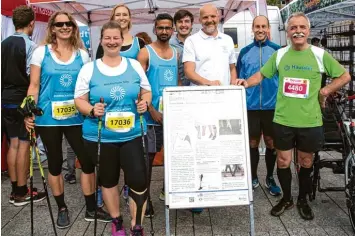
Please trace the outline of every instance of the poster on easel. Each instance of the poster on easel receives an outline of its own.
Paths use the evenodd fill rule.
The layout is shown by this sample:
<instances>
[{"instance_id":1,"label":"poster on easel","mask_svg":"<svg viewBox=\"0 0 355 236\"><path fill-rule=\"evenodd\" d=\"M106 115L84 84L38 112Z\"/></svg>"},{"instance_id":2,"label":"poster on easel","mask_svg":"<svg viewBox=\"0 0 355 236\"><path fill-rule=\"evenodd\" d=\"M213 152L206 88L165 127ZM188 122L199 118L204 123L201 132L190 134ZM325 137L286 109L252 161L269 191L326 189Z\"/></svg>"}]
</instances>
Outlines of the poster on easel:
<instances>
[{"instance_id":1,"label":"poster on easel","mask_svg":"<svg viewBox=\"0 0 355 236\"><path fill-rule=\"evenodd\" d=\"M193 87L182 87L166 88L163 94L164 110L164 144L166 205L171 209L217 207L241 205L249 205L253 201L250 169L248 128L246 106L245 91L243 87L235 86L201 87L195 86Z\"/></svg>"}]
</instances>

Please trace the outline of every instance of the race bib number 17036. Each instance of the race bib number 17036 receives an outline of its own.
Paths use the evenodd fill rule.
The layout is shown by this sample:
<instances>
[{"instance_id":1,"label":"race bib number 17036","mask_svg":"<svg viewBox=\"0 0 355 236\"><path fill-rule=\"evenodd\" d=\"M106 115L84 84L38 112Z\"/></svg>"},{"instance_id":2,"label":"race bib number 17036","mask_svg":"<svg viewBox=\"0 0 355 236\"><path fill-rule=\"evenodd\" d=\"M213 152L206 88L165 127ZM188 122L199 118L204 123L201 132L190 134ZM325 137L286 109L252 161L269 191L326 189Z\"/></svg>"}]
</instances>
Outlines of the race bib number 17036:
<instances>
[{"instance_id":1,"label":"race bib number 17036","mask_svg":"<svg viewBox=\"0 0 355 236\"><path fill-rule=\"evenodd\" d=\"M105 124L106 128L112 131L117 132L121 132L121 133L125 132L129 132L135 125L135 114L131 112L107 112L106 115Z\"/></svg>"}]
</instances>

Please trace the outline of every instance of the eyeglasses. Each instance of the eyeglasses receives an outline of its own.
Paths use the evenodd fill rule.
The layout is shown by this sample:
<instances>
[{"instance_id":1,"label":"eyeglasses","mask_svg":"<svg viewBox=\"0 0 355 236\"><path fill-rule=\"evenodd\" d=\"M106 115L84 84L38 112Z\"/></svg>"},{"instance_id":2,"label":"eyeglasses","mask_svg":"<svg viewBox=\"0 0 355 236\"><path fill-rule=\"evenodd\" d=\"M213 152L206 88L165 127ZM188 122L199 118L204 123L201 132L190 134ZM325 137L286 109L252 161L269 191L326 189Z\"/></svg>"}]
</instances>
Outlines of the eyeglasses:
<instances>
[{"instance_id":1,"label":"eyeglasses","mask_svg":"<svg viewBox=\"0 0 355 236\"><path fill-rule=\"evenodd\" d=\"M71 21L66 21L68 22L56 22L53 24L54 26L59 28L64 26L65 24L66 26L67 27L73 27L74 25L75 24Z\"/></svg>"},{"instance_id":2,"label":"eyeglasses","mask_svg":"<svg viewBox=\"0 0 355 236\"><path fill-rule=\"evenodd\" d=\"M157 29L155 30L160 31L165 31L163 30L167 31L170 31L174 28L172 27L167 27L159 26L155 28Z\"/></svg>"}]
</instances>

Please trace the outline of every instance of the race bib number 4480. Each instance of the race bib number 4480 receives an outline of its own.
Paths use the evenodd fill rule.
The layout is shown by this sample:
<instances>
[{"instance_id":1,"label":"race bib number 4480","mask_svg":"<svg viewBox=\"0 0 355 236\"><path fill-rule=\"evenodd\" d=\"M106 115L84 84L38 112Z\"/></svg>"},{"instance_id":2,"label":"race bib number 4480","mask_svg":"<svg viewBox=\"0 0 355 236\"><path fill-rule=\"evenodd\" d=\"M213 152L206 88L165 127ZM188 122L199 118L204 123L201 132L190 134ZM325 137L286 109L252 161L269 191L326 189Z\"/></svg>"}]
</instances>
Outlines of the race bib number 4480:
<instances>
[{"instance_id":1,"label":"race bib number 4480","mask_svg":"<svg viewBox=\"0 0 355 236\"><path fill-rule=\"evenodd\" d=\"M303 98L301 99L308 98L309 94L309 79L295 78L291 78L285 77L283 83L283 95L288 97L299 98Z\"/></svg>"}]
</instances>

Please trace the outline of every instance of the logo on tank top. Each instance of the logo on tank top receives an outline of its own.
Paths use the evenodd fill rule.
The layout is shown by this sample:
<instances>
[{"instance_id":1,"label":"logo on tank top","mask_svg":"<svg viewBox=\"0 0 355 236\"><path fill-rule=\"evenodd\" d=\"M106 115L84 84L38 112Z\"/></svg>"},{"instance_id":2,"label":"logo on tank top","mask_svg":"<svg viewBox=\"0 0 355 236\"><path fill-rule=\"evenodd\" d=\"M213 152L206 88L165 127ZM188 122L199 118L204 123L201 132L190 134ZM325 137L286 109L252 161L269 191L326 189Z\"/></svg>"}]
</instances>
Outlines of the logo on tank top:
<instances>
[{"instance_id":1,"label":"logo on tank top","mask_svg":"<svg viewBox=\"0 0 355 236\"><path fill-rule=\"evenodd\" d=\"M118 86L116 86L112 88L110 92L110 96L113 100L118 101L122 100L124 97L126 92L125 91L122 87Z\"/></svg>"},{"instance_id":2,"label":"logo on tank top","mask_svg":"<svg viewBox=\"0 0 355 236\"><path fill-rule=\"evenodd\" d=\"M170 82L171 81L173 80L174 76L174 74L172 70L168 69L166 69L164 73L164 79Z\"/></svg>"},{"instance_id":3,"label":"logo on tank top","mask_svg":"<svg viewBox=\"0 0 355 236\"><path fill-rule=\"evenodd\" d=\"M64 87L69 87L72 83L72 76L69 74L63 74L62 76L61 74L60 80L60 84Z\"/></svg>"}]
</instances>

